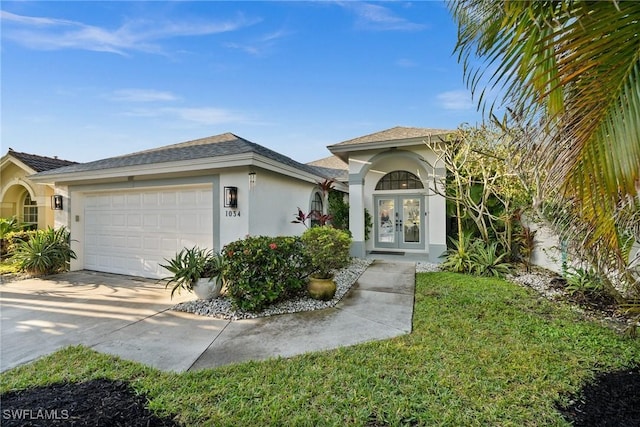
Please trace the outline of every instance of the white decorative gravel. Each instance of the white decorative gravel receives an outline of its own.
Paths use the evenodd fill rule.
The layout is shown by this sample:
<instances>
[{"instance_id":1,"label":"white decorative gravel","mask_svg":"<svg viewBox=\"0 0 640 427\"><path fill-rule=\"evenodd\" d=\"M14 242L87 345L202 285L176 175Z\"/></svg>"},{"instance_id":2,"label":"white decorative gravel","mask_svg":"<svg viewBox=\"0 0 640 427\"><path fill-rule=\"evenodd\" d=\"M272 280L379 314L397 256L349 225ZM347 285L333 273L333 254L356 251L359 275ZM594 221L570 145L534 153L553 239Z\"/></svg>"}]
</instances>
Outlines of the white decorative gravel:
<instances>
[{"instance_id":1,"label":"white decorative gravel","mask_svg":"<svg viewBox=\"0 0 640 427\"><path fill-rule=\"evenodd\" d=\"M223 296L210 301L200 300L187 301L173 306L173 310L230 320L249 319L289 313L318 310L335 306L350 289L359 277L374 260L354 258L349 266L336 272L334 278L337 288L334 298L328 301L315 300L305 295L298 299L285 301L272 306L262 311L256 313L232 309L230 298Z\"/></svg>"},{"instance_id":2,"label":"white decorative gravel","mask_svg":"<svg viewBox=\"0 0 640 427\"><path fill-rule=\"evenodd\" d=\"M440 268L440 264L427 262L417 262L416 265L416 273L432 272L436 272L441 271Z\"/></svg>"}]
</instances>

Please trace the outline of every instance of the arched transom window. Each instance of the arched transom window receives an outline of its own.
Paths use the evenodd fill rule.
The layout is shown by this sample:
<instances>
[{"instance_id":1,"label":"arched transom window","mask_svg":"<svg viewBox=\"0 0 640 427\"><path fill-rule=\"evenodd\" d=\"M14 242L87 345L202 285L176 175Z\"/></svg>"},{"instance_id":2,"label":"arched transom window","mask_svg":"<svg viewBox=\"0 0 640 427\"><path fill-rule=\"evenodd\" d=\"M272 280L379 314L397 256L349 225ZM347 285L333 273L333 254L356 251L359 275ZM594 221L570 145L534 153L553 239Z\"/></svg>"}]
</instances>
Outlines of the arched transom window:
<instances>
[{"instance_id":1,"label":"arched transom window","mask_svg":"<svg viewBox=\"0 0 640 427\"><path fill-rule=\"evenodd\" d=\"M376 186L375 190L394 190L417 189L423 189L424 187L420 179L413 173L406 171L399 170L388 173L379 180Z\"/></svg>"}]
</instances>

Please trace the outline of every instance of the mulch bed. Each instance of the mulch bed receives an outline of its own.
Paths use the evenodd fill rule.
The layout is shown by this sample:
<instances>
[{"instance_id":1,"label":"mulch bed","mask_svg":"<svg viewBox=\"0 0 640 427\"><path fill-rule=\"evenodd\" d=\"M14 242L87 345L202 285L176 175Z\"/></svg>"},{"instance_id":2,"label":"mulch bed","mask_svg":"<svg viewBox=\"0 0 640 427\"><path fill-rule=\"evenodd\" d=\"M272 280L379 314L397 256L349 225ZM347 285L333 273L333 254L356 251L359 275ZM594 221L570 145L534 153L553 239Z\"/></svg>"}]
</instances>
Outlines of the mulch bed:
<instances>
[{"instance_id":1,"label":"mulch bed","mask_svg":"<svg viewBox=\"0 0 640 427\"><path fill-rule=\"evenodd\" d=\"M568 407L557 407L563 417L577 427L597 427L640 426L640 366L620 371L604 373L596 377L594 381L583 388L579 395L571 397Z\"/></svg>"},{"instance_id":2,"label":"mulch bed","mask_svg":"<svg viewBox=\"0 0 640 427\"><path fill-rule=\"evenodd\" d=\"M73 426L77 427L86 426L159 427L180 426L171 418L160 418L151 413L147 407L147 397L135 393L127 382L98 379L76 384L64 383L6 393L0 396L2 409L0 423L3 427L12 426Z\"/></svg>"},{"instance_id":3,"label":"mulch bed","mask_svg":"<svg viewBox=\"0 0 640 427\"><path fill-rule=\"evenodd\" d=\"M88 426L159 427L180 426L171 418L160 418L152 414L146 407L147 401L146 396L136 394L126 382L100 379L76 384L65 383L6 393L0 397L2 404L2 426ZM582 389L579 395L571 397L569 406L557 408L566 420L576 427L640 426L640 366L626 370L602 374Z\"/></svg>"}]
</instances>

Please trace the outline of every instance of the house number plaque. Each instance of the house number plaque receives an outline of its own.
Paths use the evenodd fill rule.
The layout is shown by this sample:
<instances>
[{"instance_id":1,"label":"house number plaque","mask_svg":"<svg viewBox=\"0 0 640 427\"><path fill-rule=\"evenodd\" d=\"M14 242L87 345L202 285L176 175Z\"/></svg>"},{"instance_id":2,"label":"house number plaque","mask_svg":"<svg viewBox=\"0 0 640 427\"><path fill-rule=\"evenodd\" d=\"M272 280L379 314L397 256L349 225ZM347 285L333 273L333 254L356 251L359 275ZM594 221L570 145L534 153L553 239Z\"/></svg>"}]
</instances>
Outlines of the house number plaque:
<instances>
[{"instance_id":1,"label":"house number plaque","mask_svg":"<svg viewBox=\"0 0 640 427\"><path fill-rule=\"evenodd\" d=\"M225 216L228 217L240 217L241 215L240 211L238 210L226 210L225 212Z\"/></svg>"}]
</instances>

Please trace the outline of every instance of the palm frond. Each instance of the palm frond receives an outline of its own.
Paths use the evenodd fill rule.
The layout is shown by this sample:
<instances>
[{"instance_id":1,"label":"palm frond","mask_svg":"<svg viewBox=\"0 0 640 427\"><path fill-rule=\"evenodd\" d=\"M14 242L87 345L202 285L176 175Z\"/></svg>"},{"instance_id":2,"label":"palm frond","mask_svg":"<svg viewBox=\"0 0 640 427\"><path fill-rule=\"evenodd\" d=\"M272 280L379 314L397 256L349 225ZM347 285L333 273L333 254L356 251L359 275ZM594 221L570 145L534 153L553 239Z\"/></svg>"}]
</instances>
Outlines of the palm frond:
<instances>
[{"instance_id":1,"label":"palm frond","mask_svg":"<svg viewBox=\"0 0 640 427\"><path fill-rule=\"evenodd\" d=\"M611 248L620 247L615 228L614 213L621 198L637 195L640 178L640 34L638 27L640 20L640 2L526 1L460 0L449 4L454 17L459 22L459 39L456 49L464 65L467 83L473 91L486 87L505 91L501 100L533 119L543 118L546 137L524 148L542 155L540 166L548 169L547 187L557 187L556 194L575 203L582 218L592 230L587 242L604 241Z\"/></svg>"}]
</instances>

